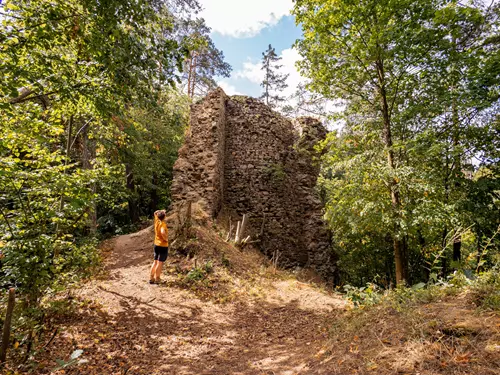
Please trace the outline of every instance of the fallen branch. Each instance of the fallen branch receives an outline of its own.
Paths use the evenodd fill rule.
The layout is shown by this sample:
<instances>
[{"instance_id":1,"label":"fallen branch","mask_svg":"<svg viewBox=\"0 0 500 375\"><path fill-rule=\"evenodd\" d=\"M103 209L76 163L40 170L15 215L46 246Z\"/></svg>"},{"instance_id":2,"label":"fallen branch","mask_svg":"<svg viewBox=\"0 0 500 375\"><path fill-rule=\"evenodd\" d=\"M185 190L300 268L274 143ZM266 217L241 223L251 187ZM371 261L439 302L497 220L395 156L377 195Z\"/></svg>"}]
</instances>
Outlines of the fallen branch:
<instances>
[{"instance_id":1,"label":"fallen branch","mask_svg":"<svg viewBox=\"0 0 500 375\"><path fill-rule=\"evenodd\" d=\"M43 349L47 348L55 338L58 332L59 332L58 328L56 328L53 333L50 339L49 340L42 348Z\"/></svg>"}]
</instances>

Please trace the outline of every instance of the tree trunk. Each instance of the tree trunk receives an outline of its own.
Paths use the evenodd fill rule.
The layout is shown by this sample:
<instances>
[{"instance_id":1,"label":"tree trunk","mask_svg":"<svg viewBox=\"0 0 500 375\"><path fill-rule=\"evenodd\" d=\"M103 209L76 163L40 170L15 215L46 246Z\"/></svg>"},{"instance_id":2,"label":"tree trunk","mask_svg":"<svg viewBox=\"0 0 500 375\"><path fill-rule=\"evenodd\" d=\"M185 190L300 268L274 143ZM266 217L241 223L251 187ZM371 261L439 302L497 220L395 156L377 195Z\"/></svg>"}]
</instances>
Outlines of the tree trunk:
<instances>
[{"instance_id":1,"label":"tree trunk","mask_svg":"<svg viewBox=\"0 0 500 375\"><path fill-rule=\"evenodd\" d=\"M188 77L188 81L187 85L188 91L187 93L189 98L191 98L191 88L192 70L192 57L189 57L189 62Z\"/></svg>"},{"instance_id":2,"label":"tree trunk","mask_svg":"<svg viewBox=\"0 0 500 375\"><path fill-rule=\"evenodd\" d=\"M135 184L132 170L131 166L127 162L126 167L126 186L129 191L128 205L129 217L132 223L139 222L139 215L136 198L135 197Z\"/></svg>"},{"instance_id":3,"label":"tree trunk","mask_svg":"<svg viewBox=\"0 0 500 375\"><path fill-rule=\"evenodd\" d=\"M86 126L82 131L82 144L81 155L82 167L83 169L92 170L93 168L92 160L94 160L96 156L95 142L89 139L88 133L88 129ZM91 204L88 208L87 211L89 215L89 228L91 233L95 233L97 228L97 218L96 205L93 197ZM94 195L96 191L96 184L94 183L91 188Z\"/></svg>"},{"instance_id":4,"label":"tree trunk","mask_svg":"<svg viewBox=\"0 0 500 375\"><path fill-rule=\"evenodd\" d=\"M270 60L267 61L266 72L266 78L265 76L266 82L265 93L266 101L266 105L269 105L269 84L270 66Z\"/></svg>"},{"instance_id":5,"label":"tree trunk","mask_svg":"<svg viewBox=\"0 0 500 375\"><path fill-rule=\"evenodd\" d=\"M461 160L460 154L458 153L459 135L459 116L456 101L454 97L452 107L452 118L454 131L453 132L453 144L455 171L455 179L462 173ZM453 241L453 261L461 261L461 243L462 235L455 233ZM460 184L458 180L456 180L454 185L455 189L459 188Z\"/></svg>"},{"instance_id":6,"label":"tree trunk","mask_svg":"<svg viewBox=\"0 0 500 375\"><path fill-rule=\"evenodd\" d=\"M482 269L481 263L483 252L483 248L481 245L481 238L482 238L480 230L477 230L477 235L476 233L477 239L476 245L477 249L477 254L476 258L477 262L476 273L479 273Z\"/></svg>"},{"instance_id":7,"label":"tree trunk","mask_svg":"<svg viewBox=\"0 0 500 375\"><path fill-rule=\"evenodd\" d=\"M0 363L5 362L8 348L10 341L11 323L15 302L15 289L10 287L8 294L8 300L6 314L5 319L3 324L2 339L2 343L0 349Z\"/></svg>"},{"instance_id":8,"label":"tree trunk","mask_svg":"<svg viewBox=\"0 0 500 375\"><path fill-rule=\"evenodd\" d=\"M196 53L193 57L192 77L191 82L192 87L191 90L191 98L193 98L195 93L196 81L196 66L197 68Z\"/></svg>"},{"instance_id":9,"label":"tree trunk","mask_svg":"<svg viewBox=\"0 0 500 375\"><path fill-rule=\"evenodd\" d=\"M67 134L66 143L66 149L65 154L66 156L64 164L67 166L69 161L70 154L72 141L72 137L73 125L74 117L72 114L68 122ZM62 212L62 211L64 207L64 196L62 193L60 199L59 211ZM64 170L63 173L66 174L66 170Z\"/></svg>"},{"instance_id":10,"label":"tree trunk","mask_svg":"<svg viewBox=\"0 0 500 375\"><path fill-rule=\"evenodd\" d=\"M411 286L412 280L410 279L409 266L409 256L408 239L409 239L408 235L405 235L402 242L403 248L402 254L403 258L405 261L403 265L404 267L403 272L404 280L406 280Z\"/></svg>"},{"instance_id":11,"label":"tree trunk","mask_svg":"<svg viewBox=\"0 0 500 375\"><path fill-rule=\"evenodd\" d=\"M153 188L150 193L150 209L151 213L158 209L159 200L158 193L158 178L156 173L153 173L152 180Z\"/></svg>"},{"instance_id":12,"label":"tree trunk","mask_svg":"<svg viewBox=\"0 0 500 375\"><path fill-rule=\"evenodd\" d=\"M461 259L461 236L459 235L454 239L453 246L453 261L458 261L458 263Z\"/></svg>"},{"instance_id":13,"label":"tree trunk","mask_svg":"<svg viewBox=\"0 0 500 375\"><path fill-rule=\"evenodd\" d=\"M70 155L72 140L72 136L74 116L72 114L68 122L67 134L66 143L66 153L65 151L66 157L64 162L65 168L68 164ZM59 204L59 211L61 215L63 214L64 204L64 190L61 194ZM58 222L55 229L56 234L58 235L60 227ZM54 257L57 257L59 253L57 247L56 247L54 251ZM63 171L63 175L66 174L66 167Z\"/></svg>"},{"instance_id":14,"label":"tree trunk","mask_svg":"<svg viewBox=\"0 0 500 375\"><path fill-rule=\"evenodd\" d=\"M459 77L459 72L454 62L452 65L452 76L454 81L451 89L453 97L452 98L452 112L453 134L453 154L456 173L454 177L457 178L462 173L461 158L460 154L458 153L458 149L460 133L460 120L457 102L457 92ZM461 234L456 234L455 232L453 243L453 261L461 261ZM452 42L454 55L458 54L456 37L453 37ZM458 189L460 184L456 179L454 188Z\"/></svg>"},{"instance_id":15,"label":"tree trunk","mask_svg":"<svg viewBox=\"0 0 500 375\"><path fill-rule=\"evenodd\" d=\"M196 79L196 66L197 62L196 60L197 56L197 52L193 52L193 53L189 60L188 84L188 97L193 99L194 95Z\"/></svg>"},{"instance_id":16,"label":"tree trunk","mask_svg":"<svg viewBox=\"0 0 500 375\"><path fill-rule=\"evenodd\" d=\"M380 60L376 62L379 84L379 91L382 109L383 121L383 136L384 144L387 150L387 162L391 171L395 171L394 153L392 148L393 144L392 141L390 116L386 90L385 89L385 78L383 64ZM399 231L400 227L396 222L394 225L393 244L396 273L396 283L399 284L407 278L406 271L407 260L404 255L404 251L401 240ZM399 216L399 213L401 206L398 183L398 181L393 177L389 183L390 187L391 200L394 213L396 220Z\"/></svg>"}]
</instances>

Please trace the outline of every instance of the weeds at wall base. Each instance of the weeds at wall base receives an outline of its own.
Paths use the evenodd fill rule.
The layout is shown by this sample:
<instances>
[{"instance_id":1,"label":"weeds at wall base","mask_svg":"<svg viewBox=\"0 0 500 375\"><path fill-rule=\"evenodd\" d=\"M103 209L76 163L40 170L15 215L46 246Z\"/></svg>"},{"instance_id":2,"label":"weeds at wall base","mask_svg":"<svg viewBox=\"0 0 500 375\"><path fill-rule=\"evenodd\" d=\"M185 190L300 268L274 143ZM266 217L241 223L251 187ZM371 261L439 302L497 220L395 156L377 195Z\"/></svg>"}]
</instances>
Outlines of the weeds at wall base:
<instances>
[{"instance_id":1,"label":"weeds at wall base","mask_svg":"<svg viewBox=\"0 0 500 375\"><path fill-rule=\"evenodd\" d=\"M425 303L431 303L443 298L450 296L455 296L462 293L468 293L473 302L480 308L498 311L500 311L500 272L496 267L491 270L483 273L472 279L467 278L463 273L458 271L446 280L437 280L437 282L428 284L420 283L410 287L405 285L401 285L392 290L383 290L374 283L368 283L366 287L359 288L348 285L343 287L347 299L352 302L353 308L358 308L363 309L369 306L378 305L387 305L399 311L407 307Z\"/></svg>"}]
</instances>

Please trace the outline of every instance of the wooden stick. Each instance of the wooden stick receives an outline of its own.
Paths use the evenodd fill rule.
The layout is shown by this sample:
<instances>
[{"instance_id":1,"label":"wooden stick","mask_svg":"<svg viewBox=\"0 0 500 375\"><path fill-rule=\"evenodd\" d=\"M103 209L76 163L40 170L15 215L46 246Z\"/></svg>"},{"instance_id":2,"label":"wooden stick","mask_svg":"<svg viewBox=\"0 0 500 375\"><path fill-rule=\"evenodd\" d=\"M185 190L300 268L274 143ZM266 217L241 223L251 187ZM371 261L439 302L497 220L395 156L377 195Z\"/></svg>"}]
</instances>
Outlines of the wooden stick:
<instances>
[{"instance_id":1,"label":"wooden stick","mask_svg":"<svg viewBox=\"0 0 500 375\"><path fill-rule=\"evenodd\" d=\"M229 218L229 230L226 238L226 242L230 242L229 241L231 237L231 233L233 228L232 225L232 221L230 216Z\"/></svg>"},{"instance_id":2,"label":"wooden stick","mask_svg":"<svg viewBox=\"0 0 500 375\"><path fill-rule=\"evenodd\" d=\"M15 303L15 288L10 288L9 293L7 309L6 315L3 327L2 338L2 344L0 350L0 363L5 362L9 343L10 339L10 332L12 316Z\"/></svg>"},{"instance_id":3,"label":"wooden stick","mask_svg":"<svg viewBox=\"0 0 500 375\"><path fill-rule=\"evenodd\" d=\"M281 253L277 250L275 250L274 253L273 258L274 274L276 274L277 267L278 261L280 254Z\"/></svg>"},{"instance_id":4,"label":"wooden stick","mask_svg":"<svg viewBox=\"0 0 500 375\"><path fill-rule=\"evenodd\" d=\"M175 231L175 238L177 238L181 236L182 228L182 222L180 214L180 207L179 207L176 213L177 219L177 225Z\"/></svg>"},{"instance_id":5,"label":"wooden stick","mask_svg":"<svg viewBox=\"0 0 500 375\"><path fill-rule=\"evenodd\" d=\"M56 328L53 333L51 337L47 343L41 348L44 349L49 346L52 341L53 341L56 336L58 332L58 328ZM150 300L148 303L151 302Z\"/></svg>"},{"instance_id":6,"label":"wooden stick","mask_svg":"<svg viewBox=\"0 0 500 375\"><path fill-rule=\"evenodd\" d=\"M226 242L229 242L230 241L233 228L234 227L230 226L229 231L226 238Z\"/></svg>"},{"instance_id":7,"label":"wooden stick","mask_svg":"<svg viewBox=\"0 0 500 375\"><path fill-rule=\"evenodd\" d=\"M240 236L240 232L241 222L239 221L238 220L237 225L235 237L235 243L238 243L239 241Z\"/></svg>"},{"instance_id":8,"label":"wooden stick","mask_svg":"<svg viewBox=\"0 0 500 375\"><path fill-rule=\"evenodd\" d=\"M258 243L262 241L259 239L255 239L257 240L254 240L246 242L248 244Z\"/></svg>"},{"instance_id":9,"label":"wooden stick","mask_svg":"<svg viewBox=\"0 0 500 375\"><path fill-rule=\"evenodd\" d=\"M241 242L243 238L244 234L244 232L246 228L248 221L248 215L246 214L243 215L242 223L240 228L239 237L239 242Z\"/></svg>"}]
</instances>

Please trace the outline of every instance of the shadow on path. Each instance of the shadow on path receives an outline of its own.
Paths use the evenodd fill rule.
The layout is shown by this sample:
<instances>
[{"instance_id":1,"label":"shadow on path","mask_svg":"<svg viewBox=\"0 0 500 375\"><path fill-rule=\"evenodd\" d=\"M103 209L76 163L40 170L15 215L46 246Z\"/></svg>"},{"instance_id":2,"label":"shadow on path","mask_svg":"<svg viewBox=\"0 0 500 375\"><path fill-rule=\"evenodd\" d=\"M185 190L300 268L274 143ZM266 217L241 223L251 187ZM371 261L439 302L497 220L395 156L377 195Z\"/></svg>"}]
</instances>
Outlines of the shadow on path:
<instances>
[{"instance_id":1,"label":"shadow on path","mask_svg":"<svg viewBox=\"0 0 500 375\"><path fill-rule=\"evenodd\" d=\"M121 311L113 315L100 308L90 309L66 319L60 323L67 327L67 334L58 337L51 350L60 355L62 350L68 358L73 350L80 348L84 350L83 358L89 361L78 367L66 369L66 374L249 374L288 374L307 373L308 363L314 358L326 336L324 327L327 323L325 315L300 309L297 301L282 305L261 302L254 305L239 302L225 313L210 316L201 310L188 305L169 306L180 312L174 313L168 306L160 307L139 299L110 291L104 291L119 298Z\"/></svg>"}]
</instances>

